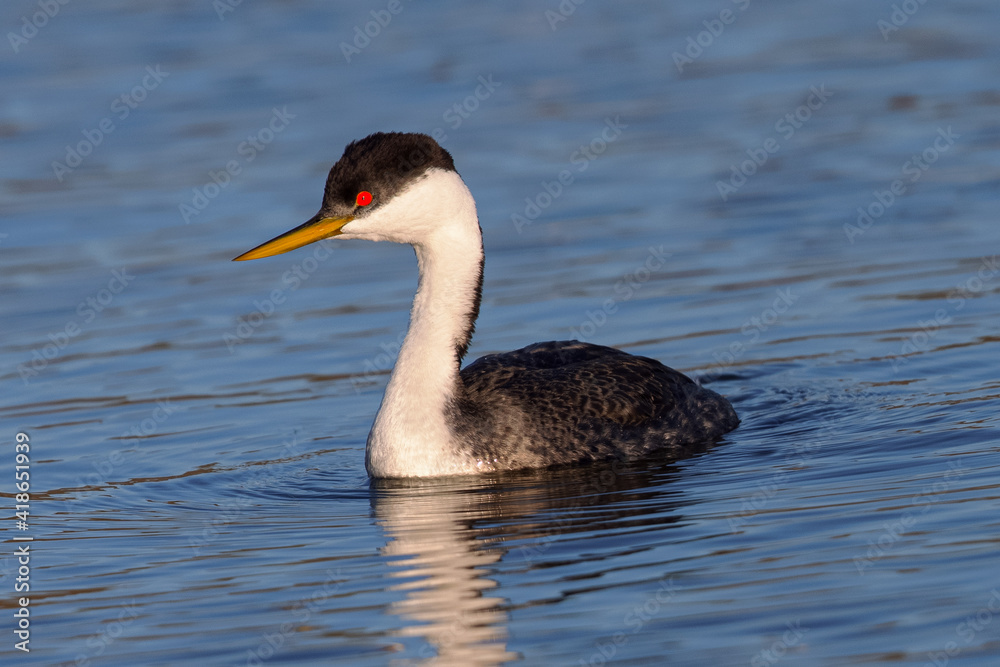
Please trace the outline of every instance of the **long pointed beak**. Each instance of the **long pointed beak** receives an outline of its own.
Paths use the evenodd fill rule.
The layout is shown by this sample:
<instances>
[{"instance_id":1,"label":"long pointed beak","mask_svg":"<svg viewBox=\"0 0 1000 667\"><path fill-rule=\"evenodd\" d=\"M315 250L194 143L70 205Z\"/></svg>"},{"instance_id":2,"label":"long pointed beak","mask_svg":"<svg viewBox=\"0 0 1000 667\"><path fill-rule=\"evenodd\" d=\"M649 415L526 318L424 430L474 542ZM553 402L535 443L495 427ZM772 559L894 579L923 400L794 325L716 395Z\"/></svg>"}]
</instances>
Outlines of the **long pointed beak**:
<instances>
[{"instance_id":1,"label":"long pointed beak","mask_svg":"<svg viewBox=\"0 0 1000 667\"><path fill-rule=\"evenodd\" d=\"M281 254L295 249L316 241L341 234L341 228L354 219L354 216L334 217L323 217L318 214L307 222L234 258L233 261L246 261Z\"/></svg>"}]
</instances>

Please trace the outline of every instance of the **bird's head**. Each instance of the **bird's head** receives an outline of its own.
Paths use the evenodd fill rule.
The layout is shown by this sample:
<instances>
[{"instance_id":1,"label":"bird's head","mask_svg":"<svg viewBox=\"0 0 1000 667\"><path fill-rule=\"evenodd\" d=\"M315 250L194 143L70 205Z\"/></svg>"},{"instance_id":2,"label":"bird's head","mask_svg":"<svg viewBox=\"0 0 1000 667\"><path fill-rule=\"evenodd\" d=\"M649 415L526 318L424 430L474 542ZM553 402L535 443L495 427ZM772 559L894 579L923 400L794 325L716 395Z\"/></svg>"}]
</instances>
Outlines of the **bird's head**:
<instances>
[{"instance_id":1,"label":"bird's head","mask_svg":"<svg viewBox=\"0 0 1000 667\"><path fill-rule=\"evenodd\" d=\"M237 257L233 261L249 260L280 254L322 239L338 236L348 239L384 240L419 245L450 220L475 219L475 207L470 194L455 169L451 155L429 136L415 133L376 133L347 145L343 155L331 169L327 181L321 208L309 221Z\"/></svg>"}]
</instances>

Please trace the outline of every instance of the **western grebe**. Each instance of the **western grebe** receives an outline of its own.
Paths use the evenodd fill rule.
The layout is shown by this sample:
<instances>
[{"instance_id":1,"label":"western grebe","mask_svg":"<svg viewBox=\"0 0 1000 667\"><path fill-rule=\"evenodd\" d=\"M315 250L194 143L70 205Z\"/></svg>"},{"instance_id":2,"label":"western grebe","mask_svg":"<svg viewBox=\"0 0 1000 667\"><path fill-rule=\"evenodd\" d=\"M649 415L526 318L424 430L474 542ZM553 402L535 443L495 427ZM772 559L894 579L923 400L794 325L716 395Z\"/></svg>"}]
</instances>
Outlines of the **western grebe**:
<instances>
[{"instance_id":1,"label":"western grebe","mask_svg":"<svg viewBox=\"0 0 1000 667\"><path fill-rule=\"evenodd\" d=\"M233 259L248 260L279 254L331 236L411 244L418 260L419 278L407 333L367 440L365 465L370 477L423 477L523 469L638 456L658 450L673 450L713 440L736 427L740 421L727 399L654 360L602 346L575 341L537 343L516 351L485 356L460 370L480 309L484 258L482 236L473 196L455 169L451 155L426 134L377 133L349 144L328 175L321 210L304 224Z\"/></svg>"}]
</instances>

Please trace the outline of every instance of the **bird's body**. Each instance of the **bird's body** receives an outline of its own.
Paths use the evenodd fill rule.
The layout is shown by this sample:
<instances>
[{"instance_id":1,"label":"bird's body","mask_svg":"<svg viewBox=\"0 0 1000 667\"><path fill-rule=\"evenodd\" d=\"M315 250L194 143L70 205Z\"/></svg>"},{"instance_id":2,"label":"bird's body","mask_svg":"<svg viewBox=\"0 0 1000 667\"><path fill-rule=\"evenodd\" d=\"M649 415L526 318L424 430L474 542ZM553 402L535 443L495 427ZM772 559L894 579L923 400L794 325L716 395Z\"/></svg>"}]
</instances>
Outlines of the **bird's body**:
<instances>
[{"instance_id":1,"label":"bird's body","mask_svg":"<svg viewBox=\"0 0 1000 667\"><path fill-rule=\"evenodd\" d=\"M557 341L535 344L516 351L480 358L460 372L464 397L458 404L460 410L454 428L461 442L465 442L481 467L488 470L538 467L642 456L660 450L681 450L687 445L711 441L738 424L734 411L725 399L655 360L631 355L613 348L573 341Z\"/></svg>"},{"instance_id":2,"label":"bird's body","mask_svg":"<svg viewBox=\"0 0 1000 667\"><path fill-rule=\"evenodd\" d=\"M330 172L321 212L305 224L237 258L250 259L277 254L329 236L410 243L416 252L420 276L408 330L366 445L366 468L372 477L421 477L531 468L637 456L711 441L738 426L739 419L727 399L654 360L630 355L616 349L574 341L539 343L511 352L486 356L460 370L478 315L482 289L483 259L482 237L472 196L455 169L450 155L428 136L416 134L380 133L350 144Z\"/></svg>"}]
</instances>

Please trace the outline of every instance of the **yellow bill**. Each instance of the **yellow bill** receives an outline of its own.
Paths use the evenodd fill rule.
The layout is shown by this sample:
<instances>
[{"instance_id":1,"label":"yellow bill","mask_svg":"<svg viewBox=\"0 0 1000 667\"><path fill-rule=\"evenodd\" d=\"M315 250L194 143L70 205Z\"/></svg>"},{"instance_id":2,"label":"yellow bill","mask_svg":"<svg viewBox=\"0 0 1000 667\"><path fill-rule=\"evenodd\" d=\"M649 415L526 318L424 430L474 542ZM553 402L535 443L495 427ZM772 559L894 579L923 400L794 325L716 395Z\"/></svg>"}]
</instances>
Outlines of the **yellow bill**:
<instances>
[{"instance_id":1,"label":"yellow bill","mask_svg":"<svg viewBox=\"0 0 1000 667\"><path fill-rule=\"evenodd\" d=\"M321 217L317 216L300 226L262 244L251 250L236 257L232 261L240 261L251 260L281 254L295 249L316 241L338 235L342 227L354 219L354 216L334 217Z\"/></svg>"}]
</instances>

